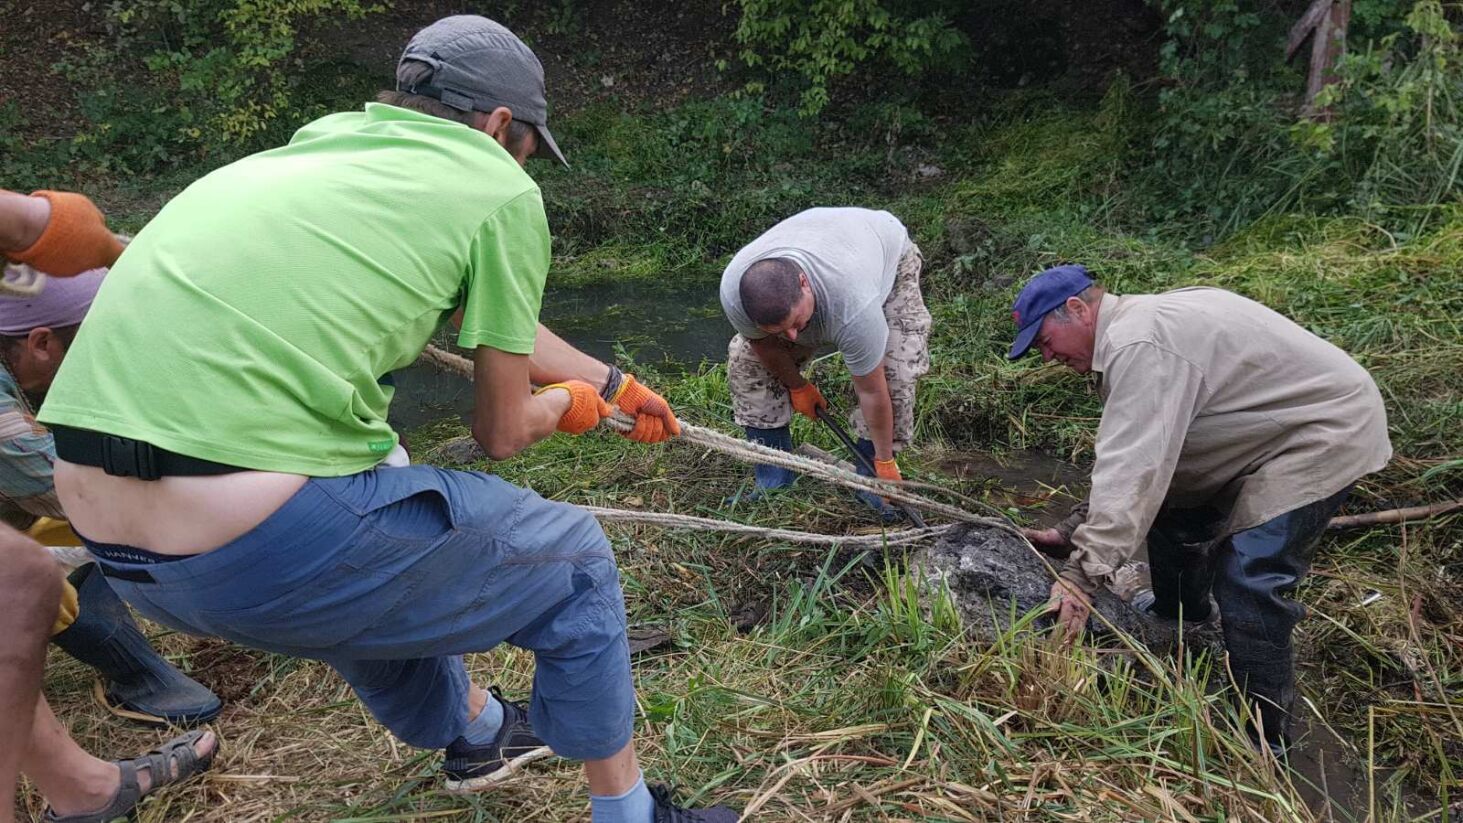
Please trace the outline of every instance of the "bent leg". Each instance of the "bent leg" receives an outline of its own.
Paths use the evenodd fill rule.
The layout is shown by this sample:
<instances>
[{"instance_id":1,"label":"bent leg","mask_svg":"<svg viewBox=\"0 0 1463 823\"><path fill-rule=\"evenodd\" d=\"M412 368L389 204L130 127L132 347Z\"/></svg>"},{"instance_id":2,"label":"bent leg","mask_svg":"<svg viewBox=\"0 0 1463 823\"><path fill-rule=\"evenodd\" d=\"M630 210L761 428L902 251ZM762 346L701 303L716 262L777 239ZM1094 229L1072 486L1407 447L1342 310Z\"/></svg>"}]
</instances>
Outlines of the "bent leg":
<instances>
[{"instance_id":1,"label":"bent leg","mask_svg":"<svg viewBox=\"0 0 1463 823\"><path fill-rule=\"evenodd\" d=\"M884 366L894 417L894 448L896 452L907 447L914 438L917 382L930 370L929 341L933 320L923 300L920 283L923 259L917 246L911 245L900 259L893 288L883 307L889 331L885 349ZM870 434L861 409L855 407L849 419L857 437L870 440Z\"/></svg>"},{"instance_id":2,"label":"bent leg","mask_svg":"<svg viewBox=\"0 0 1463 823\"><path fill-rule=\"evenodd\" d=\"M752 348L749 340L737 333L728 344L728 382L732 400L734 419L739 426L763 429L775 429L789 426L793 412L789 392L764 364ZM795 360L801 368L808 356L789 343L795 354Z\"/></svg>"},{"instance_id":3,"label":"bent leg","mask_svg":"<svg viewBox=\"0 0 1463 823\"><path fill-rule=\"evenodd\" d=\"M1154 599L1152 613L1168 619L1179 619L1181 612L1184 620L1199 621L1207 619L1211 613L1210 592L1213 587L1216 547L1223 516L1215 509L1163 509L1146 536Z\"/></svg>"},{"instance_id":4,"label":"bent leg","mask_svg":"<svg viewBox=\"0 0 1463 823\"><path fill-rule=\"evenodd\" d=\"M350 686L375 719L388 729L401 741L417 748L445 748L463 734L470 718L468 700L471 684L461 656L454 655L394 661L326 659Z\"/></svg>"},{"instance_id":5,"label":"bent leg","mask_svg":"<svg viewBox=\"0 0 1463 823\"><path fill-rule=\"evenodd\" d=\"M1245 700L1250 702L1264 728L1265 743L1282 749L1288 741L1290 715L1295 693L1292 630L1304 615L1304 606L1290 598L1309 568L1316 546L1331 516L1342 505L1350 487L1333 496L1287 513L1258 526L1237 533L1222 544L1214 590L1219 605L1230 668Z\"/></svg>"}]
</instances>

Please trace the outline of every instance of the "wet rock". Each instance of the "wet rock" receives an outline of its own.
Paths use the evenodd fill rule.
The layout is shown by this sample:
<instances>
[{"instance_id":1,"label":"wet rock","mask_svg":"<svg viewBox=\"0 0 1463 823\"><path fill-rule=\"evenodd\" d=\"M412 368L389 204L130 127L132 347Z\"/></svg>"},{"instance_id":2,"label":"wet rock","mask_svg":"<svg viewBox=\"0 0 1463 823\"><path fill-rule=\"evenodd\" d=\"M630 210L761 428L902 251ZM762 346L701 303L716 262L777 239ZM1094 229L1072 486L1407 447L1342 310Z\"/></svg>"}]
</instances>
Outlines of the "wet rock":
<instances>
[{"instance_id":1,"label":"wet rock","mask_svg":"<svg viewBox=\"0 0 1463 823\"><path fill-rule=\"evenodd\" d=\"M999 530L973 526L953 531L930 548L919 551L913 561L929 592L948 587L968 632L979 641L988 642L1009 629L1014 621L1047 602L1054 578L1041 557L1017 537ZM1115 639L1113 627L1136 638L1157 652L1167 652L1178 646L1178 623L1135 611L1113 593L1104 589L1093 596L1094 615L1087 624L1088 635L1098 642ZM1184 644L1192 648L1208 647L1216 650L1222 647L1216 619L1184 625ZM1051 619L1043 616L1036 626L1050 626Z\"/></svg>"}]
</instances>

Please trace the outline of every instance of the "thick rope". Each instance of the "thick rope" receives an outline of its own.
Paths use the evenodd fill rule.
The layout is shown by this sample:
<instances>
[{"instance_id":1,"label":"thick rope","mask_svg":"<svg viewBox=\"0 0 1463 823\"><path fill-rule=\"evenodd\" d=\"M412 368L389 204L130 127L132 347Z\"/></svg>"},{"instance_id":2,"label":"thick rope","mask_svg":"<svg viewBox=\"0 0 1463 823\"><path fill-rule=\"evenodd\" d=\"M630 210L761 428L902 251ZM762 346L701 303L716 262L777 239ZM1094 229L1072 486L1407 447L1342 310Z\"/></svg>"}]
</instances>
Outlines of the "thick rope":
<instances>
[{"instance_id":1,"label":"thick rope","mask_svg":"<svg viewBox=\"0 0 1463 823\"><path fill-rule=\"evenodd\" d=\"M930 498L902 485L865 476L817 459L775 449L681 421L680 441L718 452L744 462L773 464L838 485L877 494L959 522L986 526L1021 536L1019 528L1004 518L982 516ZM872 547L905 545L940 536L958 526L951 524L866 535L833 535L757 526L680 514L636 511L595 506L581 506L599 520L644 523L661 527L693 531L739 534L792 543L857 547ZM421 355L421 362L471 380L474 366L468 359L429 345ZM58 563L72 568L94 560L84 547L48 547ZM604 419L601 425L624 434L633 428L633 421L623 414Z\"/></svg>"},{"instance_id":2,"label":"thick rope","mask_svg":"<svg viewBox=\"0 0 1463 823\"><path fill-rule=\"evenodd\" d=\"M59 565L69 568L76 568L96 560L85 547L75 546L48 546L47 548Z\"/></svg>"},{"instance_id":3,"label":"thick rope","mask_svg":"<svg viewBox=\"0 0 1463 823\"><path fill-rule=\"evenodd\" d=\"M954 524L865 535L832 535L754 526L727 521L679 514L635 511L594 506L580 506L601 521L639 522L666 528L705 532L722 532L762 537L779 541L819 545L862 546L891 546L907 544L938 536L959 526Z\"/></svg>"},{"instance_id":4,"label":"thick rope","mask_svg":"<svg viewBox=\"0 0 1463 823\"><path fill-rule=\"evenodd\" d=\"M27 265L19 264L11 264L4 267L3 276L0 280L0 296L9 297L28 298L39 294L44 288L47 278L46 274L39 272Z\"/></svg>"},{"instance_id":5,"label":"thick rope","mask_svg":"<svg viewBox=\"0 0 1463 823\"><path fill-rule=\"evenodd\" d=\"M937 514L956 521L981 525L1020 535L1020 529L1005 518L978 515L956 506L929 498L899 484L867 477L818 460L727 435L712 429L696 426L682 421L679 441L713 450L747 463L763 463L785 468L848 488L875 493L893 501L905 503L926 513ZM466 358L429 345L421 356L423 362L470 380L473 376L473 363ZM602 421L602 425L620 433L628 432L634 425L625 415L617 414Z\"/></svg>"}]
</instances>

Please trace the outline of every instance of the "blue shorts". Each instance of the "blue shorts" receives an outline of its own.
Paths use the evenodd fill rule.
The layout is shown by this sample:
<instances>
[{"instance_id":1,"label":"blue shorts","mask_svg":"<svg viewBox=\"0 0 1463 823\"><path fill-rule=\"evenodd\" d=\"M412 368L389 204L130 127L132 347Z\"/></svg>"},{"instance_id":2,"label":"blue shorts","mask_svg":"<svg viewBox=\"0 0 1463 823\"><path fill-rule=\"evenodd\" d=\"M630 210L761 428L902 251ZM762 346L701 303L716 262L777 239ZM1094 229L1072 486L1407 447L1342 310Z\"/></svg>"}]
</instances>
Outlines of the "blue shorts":
<instances>
[{"instance_id":1,"label":"blue shorts","mask_svg":"<svg viewBox=\"0 0 1463 823\"><path fill-rule=\"evenodd\" d=\"M86 543L104 559L100 566L117 593L150 619L188 633L217 636L257 649L325 661L340 673L378 720L407 744L441 749L461 735L467 722L468 677L461 656L506 643L535 653L536 666L530 714L537 733L562 757L599 760L619 751L631 740L635 703L626 638L624 602L610 545L595 519L577 506L550 501L489 474L414 466L377 469L346 477L313 479L255 529L213 551L157 564L129 547Z\"/></svg>"}]
</instances>

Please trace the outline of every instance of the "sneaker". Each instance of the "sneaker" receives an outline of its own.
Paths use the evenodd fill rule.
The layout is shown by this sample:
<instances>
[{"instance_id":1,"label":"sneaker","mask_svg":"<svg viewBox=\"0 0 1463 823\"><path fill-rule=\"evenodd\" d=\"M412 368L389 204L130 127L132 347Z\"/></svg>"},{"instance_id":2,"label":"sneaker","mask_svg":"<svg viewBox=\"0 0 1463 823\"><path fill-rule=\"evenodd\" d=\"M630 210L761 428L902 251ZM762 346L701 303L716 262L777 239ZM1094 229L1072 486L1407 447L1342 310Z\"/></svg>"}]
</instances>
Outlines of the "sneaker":
<instances>
[{"instance_id":1,"label":"sneaker","mask_svg":"<svg viewBox=\"0 0 1463 823\"><path fill-rule=\"evenodd\" d=\"M505 701L495 687L491 696L502 704L504 713L503 725L492 743L485 746L471 746L461 736L447 747L443 770L446 777L444 789L450 793L468 793L489 790L505 781L529 763L551 756L554 752L533 732L525 704Z\"/></svg>"},{"instance_id":2,"label":"sneaker","mask_svg":"<svg viewBox=\"0 0 1463 823\"><path fill-rule=\"evenodd\" d=\"M654 802L652 823L737 823L741 817L738 813L724 806L718 806L702 809L688 809L674 805L670 799L671 789L662 785L648 787Z\"/></svg>"}]
</instances>

